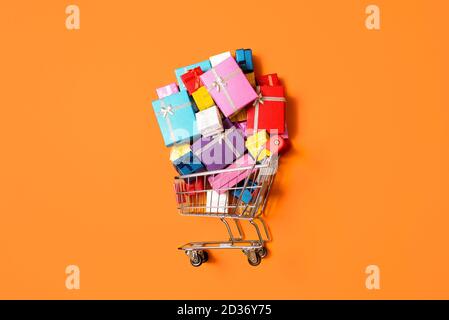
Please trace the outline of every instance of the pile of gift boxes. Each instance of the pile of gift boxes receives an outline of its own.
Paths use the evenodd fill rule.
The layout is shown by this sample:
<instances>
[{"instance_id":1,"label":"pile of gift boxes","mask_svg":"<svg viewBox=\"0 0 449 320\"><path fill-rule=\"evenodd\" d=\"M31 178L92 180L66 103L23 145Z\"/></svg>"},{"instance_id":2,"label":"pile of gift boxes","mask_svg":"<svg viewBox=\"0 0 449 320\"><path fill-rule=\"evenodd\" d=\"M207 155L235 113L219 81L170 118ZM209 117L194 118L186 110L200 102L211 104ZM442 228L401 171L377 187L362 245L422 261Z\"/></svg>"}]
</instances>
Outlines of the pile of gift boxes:
<instances>
[{"instance_id":1,"label":"pile of gift boxes","mask_svg":"<svg viewBox=\"0 0 449 320\"><path fill-rule=\"evenodd\" d=\"M286 103L284 89L275 73L255 77L252 49L237 49L235 53L227 52L212 56L207 60L174 70L178 83L172 83L157 89L158 100L152 101L153 109L166 146L171 147L170 160L181 176L207 171L218 171L207 179L208 186L204 186L204 179L199 179L189 183L182 179L176 180L175 187L176 191L191 191L207 189L206 212L224 212L228 201L228 189L240 184L248 176L249 171L221 170L250 166L284 150L287 144L288 135L285 118L286 112ZM251 188L253 181L249 181L245 190L237 189L232 192L233 197L241 198L245 203L252 199ZM177 196L178 203L188 202L188 196Z\"/></svg>"}]
</instances>

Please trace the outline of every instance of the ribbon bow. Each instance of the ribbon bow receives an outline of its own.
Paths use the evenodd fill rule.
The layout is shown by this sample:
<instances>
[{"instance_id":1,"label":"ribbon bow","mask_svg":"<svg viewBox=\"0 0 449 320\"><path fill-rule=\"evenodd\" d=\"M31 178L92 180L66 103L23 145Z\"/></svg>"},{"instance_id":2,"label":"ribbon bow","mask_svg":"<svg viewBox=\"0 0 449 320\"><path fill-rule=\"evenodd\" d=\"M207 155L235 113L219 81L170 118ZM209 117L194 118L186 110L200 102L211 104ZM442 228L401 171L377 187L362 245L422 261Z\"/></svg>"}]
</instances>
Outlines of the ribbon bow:
<instances>
[{"instance_id":1,"label":"ribbon bow","mask_svg":"<svg viewBox=\"0 0 449 320\"><path fill-rule=\"evenodd\" d=\"M169 106L163 107L161 108L161 112L163 117L166 118L168 114L173 115L174 113L173 109L171 105L167 105Z\"/></svg>"},{"instance_id":2,"label":"ribbon bow","mask_svg":"<svg viewBox=\"0 0 449 320\"><path fill-rule=\"evenodd\" d=\"M218 93L219 91L220 93L221 88L224 88L226 86L226 82L224 81L222 77L217 77L215 81L212 83L212 87L216 89Z\"/></svg>"},{"instance_id":3,"label":"ribbon bow","mask_svg":"<svg viewBox=\"0 0 449 320\"><path fill-rule=\"evenodd\" d=\"M253 101L253 106L257 106L259 104L264 104L264 97L262 96L262 92L261 94L259 91L258 96L254 102Z\"/></svg>"}]
</instances>

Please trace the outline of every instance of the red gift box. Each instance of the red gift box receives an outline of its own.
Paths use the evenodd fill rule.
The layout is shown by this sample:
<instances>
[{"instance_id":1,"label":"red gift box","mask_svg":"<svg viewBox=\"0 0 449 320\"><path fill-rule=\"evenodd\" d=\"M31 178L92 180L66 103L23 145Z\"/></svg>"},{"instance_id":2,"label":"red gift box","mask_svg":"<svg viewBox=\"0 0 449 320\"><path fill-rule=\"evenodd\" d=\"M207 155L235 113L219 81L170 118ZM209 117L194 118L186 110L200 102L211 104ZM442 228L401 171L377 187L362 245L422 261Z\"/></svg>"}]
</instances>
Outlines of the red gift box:
<instances>
[{"instance_id":1,"label":"red gift box","mask_svg":"<svg viewBox=\"0 0 449 320\"><path fill-rule=\"evenodd\" d=\"M284 87L279 85L280 86L261 86L257 89L259 96L251 107L248 108L247 113L247 133L254 134L259 130L266 129L271 134L283 134L285 130L285 110L286 106L285 104Z\"/></svg>"},{"instance_id":2,"label":"red gift box","mask_svg":"<svg viewBox=\"0 0 449 320\"><path fill-rule=\"evenodd\" d=\"M280 82L278 77L276 73L272 73L274 74L270 74L256 77L256 81L259 86L276 86L280 85Z\"/></svg>"},{"instance_id":3,"label":"red gift box","mask_svg":"<svg viewBox=\"0 0 449 320\"><path fill-rule=\"evenodd\" d=\"M201 80L199 76L204 73L200 67L196 67L196 68L190 70L186 73L181 76L181 79L190 95L191 94L197 90L203 85Z\"/></svg>"},{"instance_id":4,"label":"red gift box","mask_svg":"<svg viewBox=\"0 0 449 320\"><path fill-rule=\"evenodd\" d=\"M201 195L202 192L203 194L205 190L204 187L203 178L200 177L194 181L186 183L186 190L187 194L189 197L193 197Z\"/></svg>"},{"instance_id":5,"label":"red gift box","mask_svg":"<svg viewBox=\"0 0 449 320\"><path fill-rule=\"evenodd\" d=\"M281 152L286 151L287 147L287 142L281 136L277 135L272 135L267 143L267 147L271 154L271 155L278 154L283 153Z\"/></svg>"},{"instance_id":6,"label":"red gift box","mask_svg":"<svg viewBox=\"0 0 449 320\"><path fill-rule=\"evenodd\" d=\"M186 202L186 196L184 192L186 191L186 183L182 180L175 180L174 183L174 188L176 196L176 200L178 204L182 204Z\"/></svg>"}]
</instances>

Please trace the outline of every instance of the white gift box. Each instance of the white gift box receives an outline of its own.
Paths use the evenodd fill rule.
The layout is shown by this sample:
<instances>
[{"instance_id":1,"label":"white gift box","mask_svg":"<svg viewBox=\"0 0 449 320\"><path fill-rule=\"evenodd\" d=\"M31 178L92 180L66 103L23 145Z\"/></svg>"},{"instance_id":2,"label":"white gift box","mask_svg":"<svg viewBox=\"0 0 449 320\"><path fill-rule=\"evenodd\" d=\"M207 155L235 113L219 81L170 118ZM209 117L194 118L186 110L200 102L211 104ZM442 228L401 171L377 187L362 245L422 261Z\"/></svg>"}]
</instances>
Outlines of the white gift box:
<instances>
[{"instance_id":1,"label":"white gift box","mask_svg":"<svg viewBox=\"0 0 449 320\"><path fill-rule=\"evenodd\" d=\"M232 56L230 51L228 51L210 57L209 59L212 67L214 67L228 58Z\"/></svg>"},{"instance_id":2,"label":"white gift box","mask_svg":"<svg viewBox=\"0 0 449 320\"><path fill-rule=\"evenodd\" d=\"M197 113L196 115L198 131L200 132L203 137L209 137L220 133L224 130L221 118L221 114L216 106L211 106L213 107L208 108Z\"/></svg>"},{"instance_id":3,"label":"white gift box","mask_svg":"<svg viewBox=\"0 0 449 320\"><path fill-rule=\"evenodd\" d=\"M213 190L208 190L207 192L206 207L206 212L211 213L227 213L228 211L228 192L221 193L221 194Z\"/></svg>"}]
</instances>

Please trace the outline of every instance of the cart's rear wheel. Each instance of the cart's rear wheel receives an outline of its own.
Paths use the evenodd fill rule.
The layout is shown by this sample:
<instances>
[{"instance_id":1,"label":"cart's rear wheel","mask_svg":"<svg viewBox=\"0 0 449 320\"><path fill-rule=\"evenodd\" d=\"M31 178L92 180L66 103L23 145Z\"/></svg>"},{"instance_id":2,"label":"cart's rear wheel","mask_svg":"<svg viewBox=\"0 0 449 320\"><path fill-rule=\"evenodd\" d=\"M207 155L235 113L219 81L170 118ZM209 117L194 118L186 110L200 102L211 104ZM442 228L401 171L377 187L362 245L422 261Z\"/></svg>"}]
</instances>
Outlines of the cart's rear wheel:
<instances>
[{"instance_id":1,"label":"cart's rear wheel","mask_svg":"<svg viewBox=\"0 0 449 320\"><path fill-rule=\"evenodd\" d=\"M254 251L250 251L249 253L248 251L248 263L252 266L257 266L261 263L262 259L259 254Z\"/></svg>"},{"instance_id":2,"label":"cart's rear wheel","mask_svg":"<svg viewBox=\"0 0 449 320\"><path fill-rule=\"evenodd\" d=\"M197 252L192 252L190 256L190 262L192 266L197 267L201 266L202 262L203 264L203 259L199 253Z\"/></svg>"},{"instance_id":3,"label":"cart's rear wheel","mask_svg":"<svg viewBox=\"0 0 449 320\"><path fill-rule=\"evenodd\" d=\"M261 248L257 251L259 252L257 252L261 259L262 257L262 259L265 258L268 254L268 250L264 247Z\"/></svg>"},{"instance_id":4,"label":"cart's rear wheel","mask_svg":"<svg viewBox=\"0 0 449 320\"><path fill-rule=\"evenodd\" d=\"M209 257L209 255L207 251L202 251L202 256L203 254L202 258L202 262L204 263L208 261Z\"/></svg>"}]
</instances>

